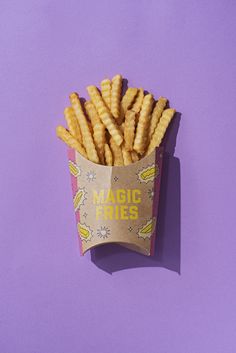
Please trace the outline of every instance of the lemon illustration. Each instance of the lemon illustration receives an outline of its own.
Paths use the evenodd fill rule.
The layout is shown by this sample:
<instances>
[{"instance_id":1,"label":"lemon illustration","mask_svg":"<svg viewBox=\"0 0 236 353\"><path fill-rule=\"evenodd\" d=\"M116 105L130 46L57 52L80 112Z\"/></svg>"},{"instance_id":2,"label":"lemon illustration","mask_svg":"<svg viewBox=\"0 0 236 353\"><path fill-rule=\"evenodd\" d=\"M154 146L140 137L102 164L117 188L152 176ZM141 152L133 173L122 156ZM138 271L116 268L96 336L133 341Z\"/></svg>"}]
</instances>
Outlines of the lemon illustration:
<instances>
[{"instance_id":1,"label":"lemon illustration","mask_svg":"<svg viewBox=\"0 0 236 353\"><path fill-rule=\"evenodd\" d=\"M155 226L156 219L154 218L153 218L149 220L139 229L138 233L138 237L145 239L147 238L151 239L150 238L154 230Z\"/></svg>"},{"instance_id":2,"label":"lemon illustration","mask_svg":"<svg viewBox=\"0 0 236 353\"><path fill-rule=\"evenodd\" d=\"M78 226L78 231L81 239L87 241L91 240L93 233L89 226L86 226L88 225L82 223L78 223L77 228Z\"/></svg>"},{"instance_id":3,"label":"lemon illustration","mask_svg":"<svg viewBox=\"0 0 236 353\"><path fill-rule=\"evenodd\" d=\"M69 169L71 174L75 177L79 176L81 174L81 170L80 170L79 166L78 166L70 160L69 163Z\"/></svg>"},{"instance_id":4,"label":"lemon illustration","mask_svg":"<svg viewBox=\"0 0 236 353\"><path fill-rule=\"evenodd\" d=\"M151 233L152 231L152 226L153 228L152 222L150 223L143 228L140 232L143 234Z\"/></svg>"},{"instance_id":5,"label":"lemon illustration","mask_svg":"<svg viewBox=\"0 0 236 353\"><path fill-rule=\"evenodd\" d=\"M79 209L80 209L81 205L83 205L86 198L86 193L84 188L79 188L73 200L75 212L76 211Z\"/></svg>"},{"instance_id":6,"label":"lemon illustration","mask_svg":"<svg viewBox=\"0 0 236 353\"><path fill-rule=\"evenodd\" d=\"M138 178L140 182L143 182L148 183L149 181L153 181L156 176L158 173L158 166L154 164L142 170L138 173Z\"/></svg>"}]
</instances>

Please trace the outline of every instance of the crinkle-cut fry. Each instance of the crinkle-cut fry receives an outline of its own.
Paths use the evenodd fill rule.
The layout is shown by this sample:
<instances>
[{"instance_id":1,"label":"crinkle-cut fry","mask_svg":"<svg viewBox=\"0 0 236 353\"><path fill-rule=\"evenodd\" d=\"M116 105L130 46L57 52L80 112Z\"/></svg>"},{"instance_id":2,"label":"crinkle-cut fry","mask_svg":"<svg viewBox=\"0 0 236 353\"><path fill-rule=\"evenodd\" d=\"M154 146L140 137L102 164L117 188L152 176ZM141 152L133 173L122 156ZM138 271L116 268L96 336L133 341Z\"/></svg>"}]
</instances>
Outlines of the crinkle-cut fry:
<instances>
[{"instance_id":1,"label":"crinkle-cut fry","mask_svg":"<svg viewBox=\"0 0 236 353\"><path fill-rule=\"evenodd\" d=\"M139 156L136 151L131 151L131 155L132 161L133 163L138 161L139 160Z\"/></svg>"},{"instance_id":2,"label":"crinkle-cut fry","mask_svg":"<svg viewBox=\"0 0 236 353\"><path fill-rule=\"evenodd\" d=\"M144 97L144 90L141 88L139 88L134 102L132 106L131 107L131 108L134 112L139 113L141 109Z\"/></svg>"},{"instance_id":3,"label":"crinkle-cut fry","mask_svg":"<svg viewBox=\"0 0 236 353\"><path fill-rule=\"evenodd\" d=\"M126 150L124 145L121 146L123 158L124 164L126 166L132 163L132 161L131 152Z\"/></svg>"},{"instance_id":4,"label":"crinkle-cut fry","mask_svg":"<svg viewBox=\"0 0 236 353\"><path fill-rule=\"evenodd\" d=\"M95 146L88 122L85 115L80 102L79 97L76 93L72 93L70 96L70 100L73 108L78 119L82 135L83 144L84 146L89 160L95 163L99 163L99 159Z\"/></svg>"},{"instance_id":5,"label":"crinkle-cut fry","mask_svg":"<svg viewBox=\"0 0 236 353\"><path fill-rule=\"evenodd\" d=\"M120 115L120 109L122 85L122 77L121 75L117 75L112 78L111 98L111 112L115 119L118 119Z\"/></svg>"},{"instance_id":6,"label":"crinkle-cut fry","mask_svg":"<svg viewBox=\"0 0 236 353\"><path fill-rule=\"evenodd\" d=\"M86 158L87 158L87 154L85 150L79 141L74 138L70 133L70 132L66 130L63 126L57 126L56 131L57 136L69 146L77 151Z\"/></svg>"},{"instance_id":7,"label":"crinkle-cut fry","mask_svg":"<svg viewBox=\"0 0 236 353\"><path fill-rule=\"evenodd\" d=\"M135 128L136 114L134 111L130 110L129 109L126 113L125 117L124 128L124 134L125 148L127 151L131 151L133 150L133 146L135 134Z\"/></svg>"},{"instance_id":8,"label":"crinkle-cut fry","mask_svg":"<svg viewBox=\"0 0 236 353\"><path fill-rule=\"evenodd\" d=\"M106 141L105 138L105 127L100 118L96 110L96 109L91 101L86 101L84 105L87 115L91 121L93 138L94 138L94 142L96 147L100 162L104 165L104 145Z\"/></svg>"},{"instance_id":9,"label":"crinkle-cut fry","mask_svg":"<svg viewBox=\"0 0 236 353\"><path fill-rule=\"evenodd\" d=\"M100 118L93 103L90 101L86 101L84 105L85 109L86 112L89 119L90 120L93 127L97 124L100 123L102 123Z\"/></svg>"},{"instance_id":10,"label":"crinkle-cut fry","mask_svg":"<svg viewBox=\"0 0 236 353\"><path fill-rule=\"evenodd\" d=\"M144 97L139 119L137 126L136 133L134 141L133 149L140 154L143 154L145 151L147 143L148 134L152 108L154 100L152 95L150 94L149 94Z\"/></svg>"},{"instance_id":11,"label":"crinkle-cut fry","mask_svg":"<svg viewBox=\"0 0 236 353\"><path fill-rule=\"evenodd\" d=\"M105 135L106 131L104 124L100 123L98 123L93 126L93 134L94 140L98 154L101 164L103 164L105 163L104 156L104 148L106 140L106 139Z\"/></svg>"},{"instance_id":12,"label":"crinkle-cut fry","mask_svg":"<svg viewBox=\"0 0 236 353\"><path fill-rule=\"evenodd\" d=\"M160 146L162 140L168 127L170 122L174 116L175 112L176 112L175 109L173 109L169 108L169 109L164 110L161 117L159 122L153 134L149 145L146 154L149 155L155 148Z\"/></svg>"},{"instance_id":13,"label":"crinkle-cut fry","mask_svg":"<svg viewBox=\"0 0 236 353\"><path fill-rule=\"evenodd\" d=\"M121 101L120 114L119 120L119 124L121 124L122 123L124 118L127 111L132 105L138 92L138 90L139 89L130 87L130 88L127 89Z\"/></svg>"},{"instance_id":14,"label":"crinkle-cut fry","mask_svg":"<svg viewBox=\"0 0 236 353\"><path fill-rule=\"evenodd\" d=\"M111 81L109 79L105 79L101 81L101 91L102 97L104 101L109 109L111 108Z\"/></svg>"},{"instance_id":15,"label":"crinkle-cut fry","mask_svg":"<svg viewBox=\"0 0 236 353\"><path fill-rule=\"evenodd\" d=\"M105 149L105 164L108 166L112 166L113 164L113 158L111 150L108 144L105 144L104 151Z\"/></svg>"},{"instance_id":16,"label":"crinkle-cut fry","mask_svg":"<svg viewBox=\"0 0 236 353\"><path fill-rule=\"evenodd\" d=\"M156 103L152 113L150 125L149 134L149 141L150 141L153 134L163 112L167 103L167 99L163 97L159 97L158 101Z\"/></svg>"},{"instance_id":17,"label":"crinkle-cut fry","mask_svg":"<svg viewBox=\"0 0 236 353\"><path fill-rule=\"evenodd\" d=\"M113 156L114 166L123 166L124 164L122 151L121 147L116 144L113 138L111 138L110 141L110 146Z\"/></svg>"},{"instance_id":18,"label":"crinkle-cut fry","mask_svg":"<svg viewBox=\"0 0 236 353\"><path fill-rule=\"evenodd\" d=\"M103 123L106 127L113 138L115 142L118 146L122 144L123 140L123 135L121 131L117 125L115 120L107 107L104 102L98 90L95 86L88 86L87 89L89 95L101 119Z\"/></svg>"},{"instance_id":19,"label":"crinkle-cut fry","mask_svg":"<svg viewBox=\"0 0 236 353\"><path fill-rule=\"evenodd\" d=\"M72 107L66 107L64 111L64 115L68 126L68 129L71 135L75 138L82 144L82 137L80 127L74 111Z\"/></svg>"}]
</instances>

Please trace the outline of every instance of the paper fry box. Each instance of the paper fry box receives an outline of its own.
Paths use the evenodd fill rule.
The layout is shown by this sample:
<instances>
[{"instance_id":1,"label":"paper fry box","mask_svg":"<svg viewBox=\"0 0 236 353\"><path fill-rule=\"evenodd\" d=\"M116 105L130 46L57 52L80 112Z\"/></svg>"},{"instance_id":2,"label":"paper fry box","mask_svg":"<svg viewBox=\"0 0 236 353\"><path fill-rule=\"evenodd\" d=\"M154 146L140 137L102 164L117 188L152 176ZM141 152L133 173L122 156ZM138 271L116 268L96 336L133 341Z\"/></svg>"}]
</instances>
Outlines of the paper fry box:
<instances>
[{"instance_id":1,"label":"paper fry box","mask_svg":"<svg viewBox=\"0 0 236 353\"><path fill-rule=\"evenodd\" d=\"M161 175L163 148L158 148L148 156L128 166L105 166L94 163L88 160L72 149L68 149L69 164L69 168L71 175L74 207L75 211L77 227L80 243L81 254L96 246L107 243L117 243L130 249L148 256L153 255L154 249L156 221L157 217Z\"/></svg>"}]
</instances>

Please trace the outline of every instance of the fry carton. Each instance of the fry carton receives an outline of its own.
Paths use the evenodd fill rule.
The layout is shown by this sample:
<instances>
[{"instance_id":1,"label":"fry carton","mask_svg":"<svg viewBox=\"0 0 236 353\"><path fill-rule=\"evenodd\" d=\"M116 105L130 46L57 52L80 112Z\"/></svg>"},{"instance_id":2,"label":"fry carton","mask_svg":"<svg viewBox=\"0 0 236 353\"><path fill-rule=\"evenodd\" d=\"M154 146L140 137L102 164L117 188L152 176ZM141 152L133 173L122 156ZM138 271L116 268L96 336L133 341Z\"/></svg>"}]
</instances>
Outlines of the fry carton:
<instances>
[{"instance_id":1,"label":"fry carton","mask_svg":"<svg viewBox=\"0 0 236 353\"><path fill-rule=\"evenodd\" d=\"M69 146L68 154L72 185L74 206L81 251L82 255L93 247L108 243L116 243L147 256L153 255L160 188L163 150L161 146L165 133L175 114L175 109L166 106L168 102L167 98L160 97L157 101L151 93L145 93L143 88L128 87L122 96L123 78L118 74L111 79L107 78L101 82L101 91L94 85L87 86L89 100L83 102L78 93L74 92L69 95L71 106L64 110L67 128L60 125L56 128L57 137Z\"/></svg>"},{"instance_id":2,"label":"fry carton","mask_svg":"<svg viewBox=\"0 0 236 353\"><path fill-rule=\"evenodd\" d=\"M94 247L108 243L117 243L132 250L148 256L153 255L156 232L156 226L160 188L162 164L163 148L159 147L142 159L127 166L105 166L94 163L88 160L72 148L68 149L69 168L71 176L73 197L74 206L81 253L82 255L87 251Z\"/></svg>"}]
</instances>

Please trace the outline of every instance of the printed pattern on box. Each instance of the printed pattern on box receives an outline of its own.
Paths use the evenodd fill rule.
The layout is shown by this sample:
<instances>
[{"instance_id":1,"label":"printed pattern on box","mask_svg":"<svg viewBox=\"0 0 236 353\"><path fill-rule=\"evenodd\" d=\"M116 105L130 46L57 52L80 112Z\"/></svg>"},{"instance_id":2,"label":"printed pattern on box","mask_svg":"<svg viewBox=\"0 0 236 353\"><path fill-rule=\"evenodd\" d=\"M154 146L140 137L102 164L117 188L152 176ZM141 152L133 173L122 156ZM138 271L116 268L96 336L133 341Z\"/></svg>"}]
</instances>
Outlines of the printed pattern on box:
<instances>
[{"instance_id":1,"label":"printed pattern on box","mask_svg":"<svg viewBox=\"0 0 236 353\"><path fill-rule=\"evenodd\" d=\"M128 166L120 167L114 166L112 167L96 164L86 159L72 149L68 150L69 166L72 184L73 200L80 243L81 255L90 249L101 244L114 242L139 252L145 255L152 255L154 251L154 245L160 187L163 149L159 147L149 155L135 163Z\"/></svg>"}]
</instances>

